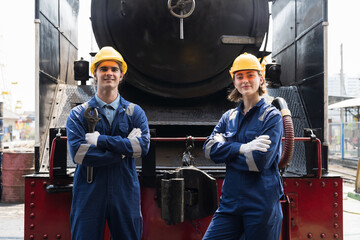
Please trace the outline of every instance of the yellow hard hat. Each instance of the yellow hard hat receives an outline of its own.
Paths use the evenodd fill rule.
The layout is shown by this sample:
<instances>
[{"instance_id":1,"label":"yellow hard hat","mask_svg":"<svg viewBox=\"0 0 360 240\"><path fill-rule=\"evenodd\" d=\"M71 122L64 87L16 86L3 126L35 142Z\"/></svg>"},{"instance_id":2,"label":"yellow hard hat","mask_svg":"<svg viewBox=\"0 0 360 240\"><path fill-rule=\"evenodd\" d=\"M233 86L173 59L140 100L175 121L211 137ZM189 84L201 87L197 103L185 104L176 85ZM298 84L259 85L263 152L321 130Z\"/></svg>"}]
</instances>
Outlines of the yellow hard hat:
<instances>
[{"instance_id":1,"label":"yellow hard hat","mask_svg":"<svg viewBox=\"0 0 360 240\"><path fill-rule=\"evenodd\" d=\"M124 75L127 71L127 65L123 58L121 54L112 47L108 46L104 46L106 47L101 48L101 50L96 54L92 63L90 67L91 73L94 73L95 69L95 65L100 62L107 61L113 61L120 62L122 65L122 72Z\"/></svg>"},{"instance_id":2,"label":"yellow hard hat","mask_svg":"<svg viewBox=\"0 0 360 240\"><path fill-rule=\"evenodd\" d=\"M245 52L237 57L234 61L232 66L229 72L230 72L231 77L233 78L233 74L238 71L243 70L253 70L262 71L262 68L258 59L253 55Z\"/></svg>"}]
</instances>

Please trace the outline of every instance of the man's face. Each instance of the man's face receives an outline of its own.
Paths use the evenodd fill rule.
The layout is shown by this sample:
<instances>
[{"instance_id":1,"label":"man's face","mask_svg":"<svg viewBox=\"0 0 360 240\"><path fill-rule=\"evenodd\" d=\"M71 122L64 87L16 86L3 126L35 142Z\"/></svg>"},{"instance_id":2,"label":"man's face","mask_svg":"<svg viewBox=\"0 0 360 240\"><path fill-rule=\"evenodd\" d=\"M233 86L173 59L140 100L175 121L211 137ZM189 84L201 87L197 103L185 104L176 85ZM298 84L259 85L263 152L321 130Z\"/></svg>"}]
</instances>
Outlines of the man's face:
<instances>
[{"instance_id":1,"label":"man's face","mask_svg":"<svg viewBox=\"0 0 360 240\"><path fill-rule=\"evenodd\" d=\"M116 88L116 90L118 86L123 77L123 73L122 73L118 63L113 61L105 61L100 63L94 74L94 77L97 82L98 89L101 90L112 90Z\"/></svg>"}]
</instances>

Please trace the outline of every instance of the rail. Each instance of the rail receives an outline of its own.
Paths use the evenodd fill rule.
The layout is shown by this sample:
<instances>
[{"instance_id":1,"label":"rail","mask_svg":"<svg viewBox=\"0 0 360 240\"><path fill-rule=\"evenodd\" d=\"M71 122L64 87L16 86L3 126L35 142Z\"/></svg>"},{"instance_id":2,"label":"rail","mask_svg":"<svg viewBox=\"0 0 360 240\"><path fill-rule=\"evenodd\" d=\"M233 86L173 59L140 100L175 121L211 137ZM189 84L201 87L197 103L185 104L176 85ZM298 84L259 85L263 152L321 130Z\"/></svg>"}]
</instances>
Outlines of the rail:
<instances>
[{"instance_id":1,"label":"rail","mask_svg":"<svg viewBox=\"0 0 360 240\"><path fill-rule=\"evenodd\" d=\"M318 138L304 137L294 137L294 141L316 141L317 145L317 149L318 167L318 175L317 175L319 179L322 177L322 159L321 146L321 142ZM177 142L190 140L195 141L206 141L207 138L205 137L194 137L191 136L187 137L159 137L151 138L152 141L159 142ZM283 137L282 140L283 142L285 139L285 137Z\"/></svg>"},{"instance_id":2,"label":"rail","mask_svg":"<svg viewBox=\"0 0 360 240\"><path fill-rule=\"evenodd\" d=\"M63 136L58 136L52 139L51 149L49 163L49 177L50 181L53 181L54 179L53 168L54 170L53 164L54 166L54 161L56 145L56 141L57 139L66 140L67 142L67 137Z\"/></svg>"},{"instance_id":3,"label":"rail","mask_svg":"<svg viewBox=\"0 0 360 240\"><path fill-rule=\"evenodd\" d=\"M194 137L191 136L187 137L157 137L151 138L151 141L160 142L171 142L192 141L198 141L196 142L206 141L207 137ZM318 174L317 175L319 179L322 177L322 159L321 146L321 142L318 138L304 137L296 137L295 136L294 141L316 141L317 145L318 170ZM56 137L55 137L52 142L51 152L50 157L50 161L49 166L50 164L49 174L50 180L54 180L53 171L53 162L56 144ZM60 139L65 140L68 138L61 135ZM282 140L284 141L285 139L283 136Z\"/></svg>"},{"instance_id":4,"label":"rail","mask_svg":"<svg viewBox=\"0 0 360 240\"><path fill-rule=\"evenodd\" d=\"M207 138L205 137L194 137L191 136L187 137L157 137L151 138L151 141L160 142L177 142L190 140L195 141L206 141Z\"/></svg>"},{"instance_id":5,"label":"rail","mask_svg":"<svg viewBox=\"0 0 360 240\"><path fill-rule=\"evenodd\" d=\"M294 141L316 141L317 145L318 167L318 178L320 179L322 176L322 159L321 146L321 142L318 138L306 137L296 137L295 136Z\"/></svg>"}]
</instances>

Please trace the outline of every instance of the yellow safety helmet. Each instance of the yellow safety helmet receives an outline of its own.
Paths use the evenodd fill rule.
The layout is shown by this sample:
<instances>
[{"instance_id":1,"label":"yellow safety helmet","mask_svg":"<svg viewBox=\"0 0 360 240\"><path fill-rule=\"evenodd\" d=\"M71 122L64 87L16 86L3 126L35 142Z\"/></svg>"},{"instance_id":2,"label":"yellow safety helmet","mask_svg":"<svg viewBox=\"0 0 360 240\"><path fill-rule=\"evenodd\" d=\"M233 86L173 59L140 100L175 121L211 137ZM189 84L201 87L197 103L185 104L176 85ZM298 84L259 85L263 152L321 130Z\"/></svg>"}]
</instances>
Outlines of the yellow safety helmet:
<instances>
[{"instance_id":1,"label":"yellow safety helmet","mask_svg":"<svg viewBox=\"0 0 360 240\"><path fill-rule=\"evenodd\" d=\"M243 70L256 70L261 72L263 70L259 61L254 55L250 54L249 54L245 52L237 57L234 61L232 66L229 72L230 72L231 77L233 78L233 74L238 71Z\"/></svg>"},{"instance_id":2,"label":"yellow safety helmet","mask_svg":"<svg viewBox=\"0 0 360 240\"><path fill-rule=\"evenodd\" d=\"M106 47L101 48L101 50L96 54L90 67L91 73L94 73L95 69L95 65L100 62L107 61L111 61L120 62L122 66L122 72L124 75L127 71L127 65L123 58L121 54L112 47L108 46L104 46Z\"/></svg>"}]
</instances>

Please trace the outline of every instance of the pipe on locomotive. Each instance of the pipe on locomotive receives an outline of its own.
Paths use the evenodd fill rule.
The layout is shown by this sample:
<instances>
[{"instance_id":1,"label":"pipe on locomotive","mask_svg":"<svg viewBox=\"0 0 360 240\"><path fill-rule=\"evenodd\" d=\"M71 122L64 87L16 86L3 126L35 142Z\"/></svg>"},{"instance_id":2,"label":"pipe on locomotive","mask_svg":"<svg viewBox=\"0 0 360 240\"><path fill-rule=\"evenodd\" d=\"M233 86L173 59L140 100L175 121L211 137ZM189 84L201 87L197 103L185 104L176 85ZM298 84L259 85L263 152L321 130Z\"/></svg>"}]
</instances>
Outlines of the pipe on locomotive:
<instances>
[{"instance_id":1,"label":"pipe on locomotive","mask_svg":"<svg viewBox=\"0 0 360 240\"><path fill-rule=\"evenodd\" d=\"M279 169L282 170L286 168L288 166L291 159L293 155L294 149L294 129L290 110L289 110L286 102L283 98L279 97L278 97L273 100L272 105L273 105L279 109L281 113L283 121L284 133L284 148L280 161L278 165Z\"/></svg>"}]
</instances>

